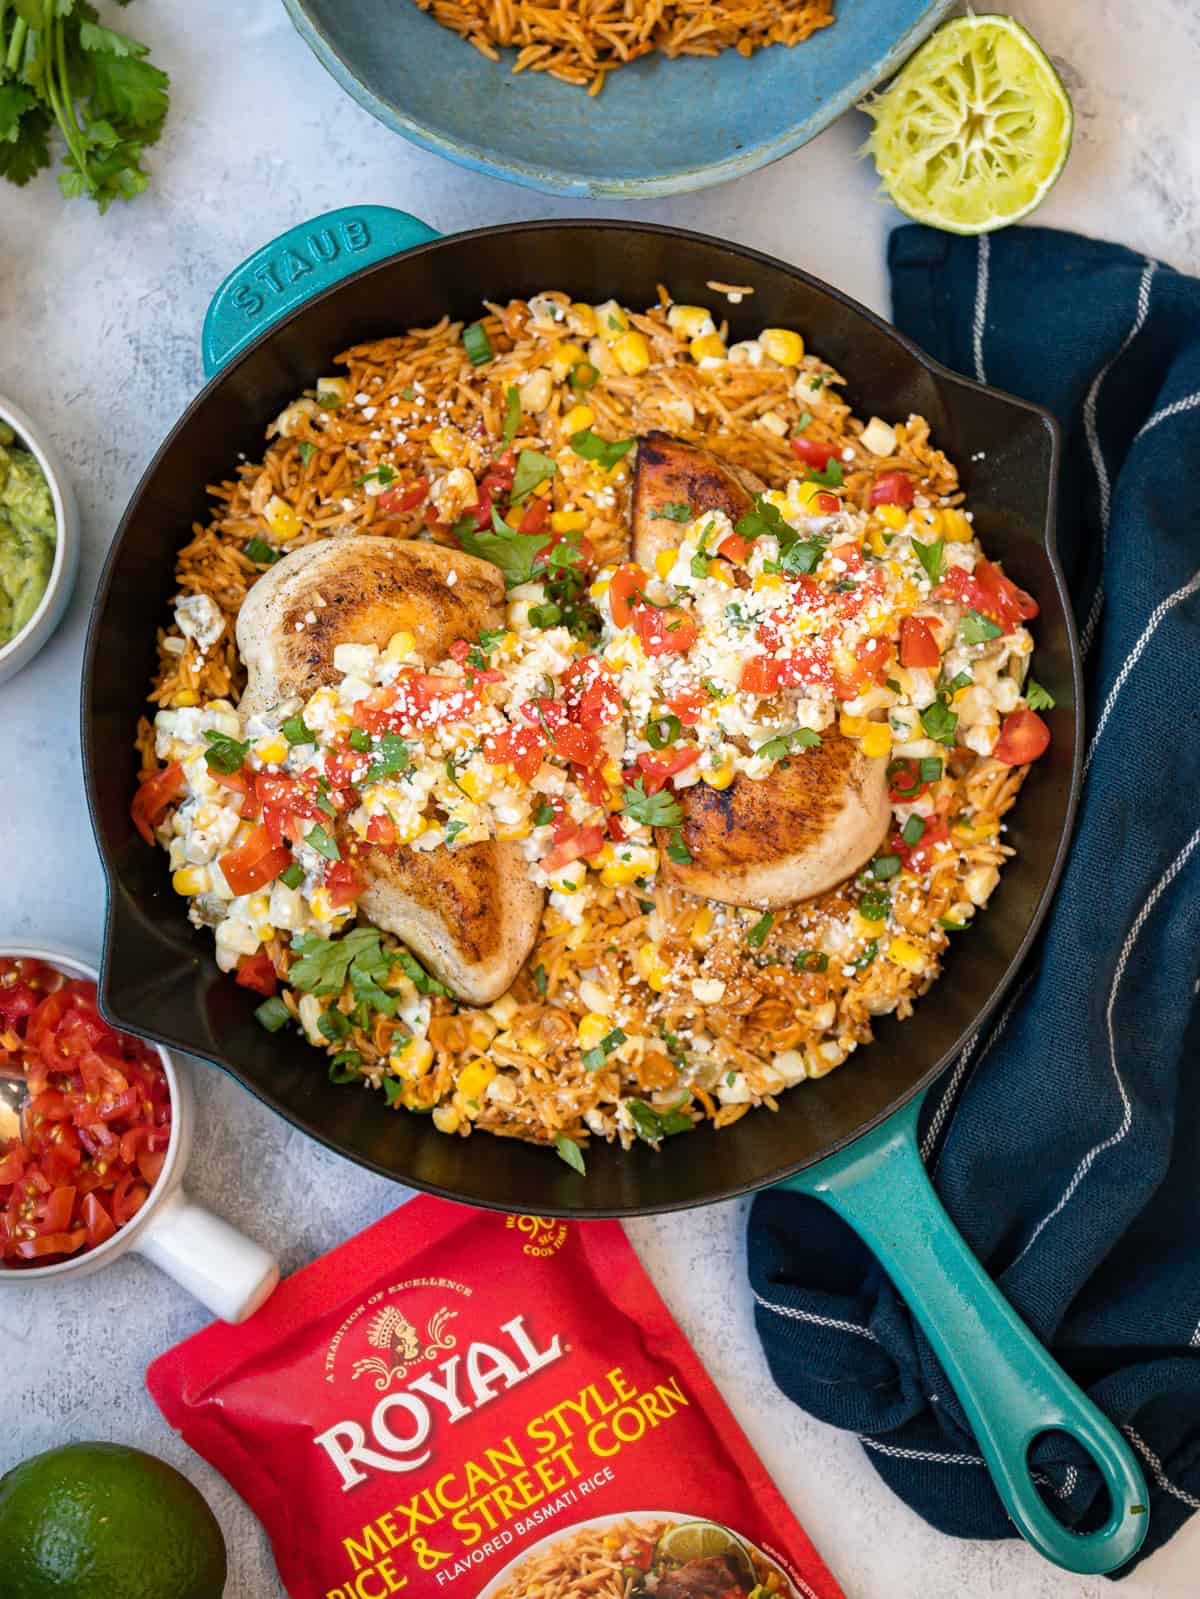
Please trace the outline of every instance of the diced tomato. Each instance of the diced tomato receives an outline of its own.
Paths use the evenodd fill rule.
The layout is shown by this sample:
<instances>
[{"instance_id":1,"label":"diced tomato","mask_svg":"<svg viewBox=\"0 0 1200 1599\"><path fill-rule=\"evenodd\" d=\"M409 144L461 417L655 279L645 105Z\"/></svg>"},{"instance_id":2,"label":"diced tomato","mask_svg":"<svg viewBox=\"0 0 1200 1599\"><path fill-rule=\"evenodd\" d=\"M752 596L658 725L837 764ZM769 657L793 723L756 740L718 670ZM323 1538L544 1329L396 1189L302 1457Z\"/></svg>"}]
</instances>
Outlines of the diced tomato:
<instances>
[{"instance_id":1,"label":"diced tomato","mask_svg":"<svg viewBox=\"0 0 1200 1599\"><path fill-rule=\"evenodd\" d=\"M600 824L590 824L582 828L575 824L575 831L558 842L541 863L545 870L553 873L577 858L587 858L598 853L605 841L605 830Z\"/></svg>"},{"instance_id":2,"label":"diced tomato","mask_svg":"<svg viewBox=\"0 0 1200 1599\"><path fill-rule=\"evenodd\" d=\"M922 617L906 616L901 619L900 632L900 662L906 668L935 669L940 665L941 656L937 641L929 621Z\"/></svg>"},{"instance_id":3,"label":"diced tomato","mask_svg":"<svg viewBox=\"0 0 1200 1599\"><path fill-rule=\"evenodd\" d=\"M511 766L522 782L530 783L542 764L545 753L549 746L549 740L538 726L512 726L502 733L487 735L483 742L484 759L490 764L497 765L507 764Z\"/></svg>"},{"instance_id":4,"label":"diced tomato","mask_svg":"<svg viewBox=\"0 0 1200 1599\"><path fill-rule=\"evenodd\" d=\"M328 864L325 870L324 882L329 894L330 900L335 907L342 908L356 901L363 889L363 883L355 869L349 862L339 861Z\"/></svg>"},{"instance_id":5,"label":"diced tomato","mask_svg":"<svg viewBox=\"0 0 1200 1599\"><path fill-rule=\"evenodd\" d=\"M273 963L265 950L261 949L252 955L243 955L239 958L235 980L239 985L269 997L276 992L277 976Z\"/></svg>"},{"instance_id":6,"label":"diced tomato","mask_svg":"<svg viewBox=\"0 0 1200 1599\"><path fill-rule=\"evenodd\" d=\"M633 607L649 580L644 568L632 563L627 563L617 568L610 583L608 594L610 613L615 627L624 628L632 625L634 614Z\"/></svg>"},{"instance_id":7,"label":"diced tomato","mask_svg":"<svg viewBox=\"0 0 1200 1599\"><path fill-rule=\"evenodd\" d=\"M626 837L625 829L619 816L614 813L609 815L607 819L607 829L609 838L615 842L623 842Z\"/></svg>"},{"instance_id":8,"label":"diced tomato","mask_svg":"<svg viewBox=\"0 0 1200 1599\"><path fill-rule=\"evenodd\" d=\"M254 772L244 767L233 773L225 773L209 768L208 775L220 786L231 792L241 794L244 799L239 813L249 820L260 813L257 799L256 776Z\"/></svg>"},{"instance_id":9,"label":"diced tomato","mask_svg":"<svg viewBox=\"0 0 1200 1599\"><path fill-rule=\"evenodd\" d=\"M869 493L869 502L870 506L887 505L894 505L907 508L914 504L914 488L911 478L903 471L891 471L880 474L875 480Z\"/></svg>"},{"instance_id":10,"label":"diced tomato","mask_svg":"<svg viewBox=\"0 0 1200 1599\"><path fill-rule=\"evenodd\" d=\"M153 774L140 785L131 806L131 815L135 825L146 843L154 844L154 831L171 804L186 792L186 784L181 763L175 762Z\"/></svg>"},{"instance_id":11,"label":"diced tomato","mask_svg":"<svg viewBox=\"0 0 1200 1599\"><path fill-rule=\"evenodd\" d=\"M491 528L491 507L501 496L511 492L516 466L516 450L510 445L479 482L477 504L473 509L477 526L481 529Z\"/></svg>"},{"instance_id":12,"label":"diced tomato","mask_svg":"<svg viewBox=\"0 0 1200 1599\"><path fill-rule=\"evenodd\" d=\"M898 830L891 835L888 846L889 852L899 856L908 869L918 872L927 871L936 859L935 846L950 839L948 825L943 817L935 816L926 820L920 841L913 845L906 844Z\"/></svg>"},{"instance_id":13,"label":"diced tomato","mask_svg":"<svg viewBox=\"0 0 1200 1599\"><path fill-rule=\"evenodd\" d=\"M290 851L273 843L269 830L264 823L251 831L244 844L220 858L219 864L231 891L237 896L251 893L271 882L291 863L292 857Z\"/></svg>"},{"instance_id":14,"label":"diced tomato","mask_svg":"<svg viewBox=\"0 0 1200 1599\"><path fill-rule=\"evenodd\" d=\"M1035 599L1006 577L995 564L981 558L971 573L956 567L947 572L935 592L935 598L952 600L989 618L1006 633L1012 631L1022 622L1036 617L1040 610Z\"/></svg>"},{"instance_id":15,"label":"diced tomato","mask_svg":"<svg viewBox=\"0 0 1200 1599\"><path fill-rule=\"evenodd\" d=\"M834 458L837 452L836 446L799 436L790 439L791 450L796 456L818 471L824 472L830 460Z\"/></svg>"},{"instance_id":16,"label":"diced tomato","mask_svg":"<svg viewBox=\"0 0 1200 1599\"><path fill-rule=\"evenodd\" d=\"M84 1198L81 1209L81 1216L86 1229L88 1248L93 1248L115 1234L116 1226L97 1193L91 1192Z\"/></svg>"},{"instance_id":17,"label":"diced tomato","mask_svg":"<svg viewBox=\"0 0 1200 1599\"><path fill-rule=\"evenodd\" d=\"M753 656L743 664L739 681L739 687L742 692L763 696L774 695L781 687L781 662L776 656L766 654Z\"/></svg>"},{"instance_id":18,"label":"diced tomato","mask_svg":"<svg viewBox=\"0 0 1200 1599\"><path fill-rule=\"evenodd\" d=\"M889 765L889 798L893 804L900 803L910 804L927 792L930 785L921 781L919 763L912 758L898 758Z\"/></svg>"},{"instance_id":19,"label":"diced tomato","mask_svg":"<svg viewBox=\"0 0 1200 1599\"><path fill-rule=\"evenodd\" d=\"M415 509L423 504L429 493L430 485L428 479L422 479L407 488L395 487L386 490L378 496L375 503L378 511L385 516L400 514Z\"/></svg>"},{"instance_id":20,"label":"diced tomato","mask_svg":"<svg viewBox=\"0 0 1200 1599\"><path fill-rule=\"evenodd\" d=\"M839 671L834 674L833 691L836 697L842 700L856 699L871 682L881 682L886 675L890 658L890 642L884 638L872 635L861 640L854 648L854 663L848 672Z\"/></svg>"},{"instance_id":21,"label":"diced tomato","mask_svg":"<svg viewBox=\"0 0 1200 1599\"><path fill-rule=\"evenodd\" d=\"M637 755L636 762L643 776L646 794L653 794L661 790L669 780L688 768L700 758L700 748L692 743L672 751L652 754L644 752Z\"/></svg>"},{"instance_id":22,"label":"diced tomato","mask_svg":"<svg viewBox=\"0 0 1200 1599\"><path fill-rule=\"evenodd\" d=\"M694 645L698 637L698 626L691 614L682 608L673 606L658 608L642 606L634 614L634 627L648 656L684 654Z\"/></svg>"},{"instance_id":23,"label":"diced tomato","mask_svg":"<svg viewBox=\"0 0 1200 1599\"><path fill-rule=\"evenodd\" d=\"M113 1218L118 1227L125 1225L139 1210L147 1197L149 1191L146 1185L135 1180L131 1175L127 1175L113 1188L111 1201Z\"/></svg>"},{"instance_id":24,"label":"diced tomato","mask_svg":"<svg viewBox=\"0 0 1200 1599\"><path fill-rule=\"evenodd\" d=\"M594 549L587 537L576 532L571 533L554 533L546 544L537 553L536 562L539 567L546 568L553 564L551 560L551 552L561 545L569 546L573 554L567 564L576 571L584 571L592 567L595 563Z\"/></svg>"},{"instance_id":25,"label":"diced tomato","mask_svg":"<svg viewBox=\"0 0 1200 1599\"><path fill-rule=\"evenodd\" d=\"M531 536L542 532L546 525L550 514L550 501L548 497L533 497L529 503L518 525L518 532L523 535Z\"/></svg>"},{"instance_id":26,"label":"diced tomato","mask_svg":"<svg viewBox=\"0 0 1200 1599\"><path fill-rule=\"evenodd\" d=\"M29 984L19 981L7 988L0 988L0 1022L5 1030L32 1014L39 1002L39 997Z\"/></svg>"},{"instance_id":27,"label":"diced tomato","mask_svg":"<svg viewBox=\"0 0 1200 1599\"><path fill-rule=\"evenodd\" d=\"M710 697L703 687L696 685L684 689L669 699L668 703L671 710L685 726L692 726L696 724L703 710L710 702Z\"/></svg>"},{"instance_id":28,"label":"diced tomato","mask_svg":"<svg viewBox=\"0 0 1200 1599\"><path fill-rule=\"evenodd\" d=\"M394 848L397 842L397 834L395 825L390 816L383 812L370 817L367 826L366 836L369 843L388 849Z\"/></svg>"},{"instance_id":29,"label":"diced tomato","mask_svg":"<svg viewBox=\"0 0 1200 1599\"><path fill-rule=\"evenodd\" d=\"M842 508L842 502L836 494L828 491L822 491L813 497L813 510L823 515L836 515Z\"/></svg>"},{"instance_id":30,"label":"diced tomato","mask_svg":"<svg viewBox=\"0 0 1200 1599\"><path fill-rule=\"evenodd\" d=\"M323 815L316 803L316 794L300 779L283 774L259 772L255 781L256 796L271 843L278 847L294 829L290 824L296 818L316 820Z\"/></svg>"},{"instance_id":31,"label":"diced tomato","mask_svg":"<svg viewBox=\"0 0 1200 1599\"><path fill-rule=\"evenodd\" d=\"M994 758L1010 766L1026 765L1040 757L1048 747L1051 737L1049 727L1037 712L1027 709L1018 709L1005 717L993 753Z\"/></svg>"},{"instance_id":32,"label":"diced tomato","mask_svg":"<svg viewBox=\"0 0 1200 1599\"><path fill-rule=\"evenodd\" d=\"M734 532L726 536L717 548L717 554L737 564L744 563L748 556L751 548L751 543L739 533Z\"/></svg>"},{"instance_id":33,"label":"diced tomato","mask_svg":"<svg viewBox=\"0 0 1200 1599\"><path fill-rule=\"evenodd\" d=\"M564 675L565 700L580 727L594 731L617 720L622 712L620 690L609 668L597 663L595 672L584 687L578 686L582 679L578 674L578 668L587 666L594 656L572 665Z\"/></svg>"}]
</instances>

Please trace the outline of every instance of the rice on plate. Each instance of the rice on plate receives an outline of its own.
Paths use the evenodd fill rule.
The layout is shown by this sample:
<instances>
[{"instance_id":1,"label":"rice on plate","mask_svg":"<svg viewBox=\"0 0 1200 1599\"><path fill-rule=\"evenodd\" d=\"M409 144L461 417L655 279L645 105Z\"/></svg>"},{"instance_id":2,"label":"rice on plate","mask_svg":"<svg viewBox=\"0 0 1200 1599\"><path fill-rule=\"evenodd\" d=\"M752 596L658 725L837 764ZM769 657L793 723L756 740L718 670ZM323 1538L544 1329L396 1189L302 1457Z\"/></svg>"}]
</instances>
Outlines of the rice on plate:
<instances>
[{"instance_id":1,"label":"rice on plate","mask_svg":"<svg viewBox=\"0 0 1200 1599\"><path fill-rule=\"evenodd\" d=\"M179 552L175 611L160 630L153 716L138 727L144 780L133 809L143 836L164 846L193 923L214 928L219 965L265 995L259 1019L272 1030L296 1023L329 1055L332 1078L383 1091L381 1106L423 1113L446 1135L485 1131L550 1144L580 1171L588 1138L652 1143L711 1119L719 1128L844 1062L884 1013L905 1017L938 975L943 949L989 899L1007 855L1002 819L1050 734L1036 711L1053 702L1028 674L1035 604L980 549L952 467L920 418L856 420L839 392L843 380L789 328L730 345L718 311L674 303L665 287L649 311L579 304L557 290L355 348L269 426L265 456L211 489L215 516ZM244 716L236 707L247 678L234 630L252 585L307 545L370 535L408 551L419 537L498 565L507 587L501 623L424 660L402 627L380 644L337 648L329 680L308 697ZM466 1004L399 940L355 915L371 850L430 861L502 844L516 849L546 902L515 976L490 1004ZM735 904L721 887L693 893L706 818L739 795L760 800L843 752L877 775L888 818L854 871L809 897ZM638 473L661 444L702 453L757 489L739 517L682 498L656 508L657 551L644 567L630 560ZM714 304L749 291L713 283Z\"/></svg>"}]
</instances>

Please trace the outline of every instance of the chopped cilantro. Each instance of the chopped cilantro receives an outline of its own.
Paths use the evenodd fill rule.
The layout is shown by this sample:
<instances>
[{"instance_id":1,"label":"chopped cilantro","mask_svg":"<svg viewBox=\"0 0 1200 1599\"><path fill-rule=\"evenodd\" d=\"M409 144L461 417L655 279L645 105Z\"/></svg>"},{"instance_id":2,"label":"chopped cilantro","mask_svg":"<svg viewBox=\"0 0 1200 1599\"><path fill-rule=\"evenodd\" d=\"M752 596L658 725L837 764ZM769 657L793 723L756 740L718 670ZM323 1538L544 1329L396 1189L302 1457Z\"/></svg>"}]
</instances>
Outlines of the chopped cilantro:
<instances>
[{"instance_id":1,"label":"chopped cilantro","mask_svg":"<svg viewBox=\"0 0 1200 1599\"><path fill-rule=\"evenodd\" d=\"M677 864L686 865L692 862L693 858L680 833L673 831L667 843L667 853L670 860Z\"/></svg>"},{"instance_id":2,"label":"chopped cilantro","mask_svg":"<svg viewBox=\"0 0 1200 1599\"><path fill-rule=\"evenodd\" d=\"M534 826L541 826L548 825L554 820L555 814L554 808L548 801L542 800L534 816Z\"/></svg>"},{"instance_id":3,"label":"chopped cilantro","mask_svg":"<svg viewBox=\"0 0 1200 1599\"><path fill-rule=\"evenodd\" d=\"M510 498L514 504L522 501L540 484L553 478L557 472L557 463L547 455L531 449L523 449L518 456Z\"/></svg>"},{"instance_id":4,"label":"chopped cilantro","mask_svg":"<svg viewBox=\"0 0 1200 1599\"><path fill-rule=\"evenodd\" d=\"M240 742L214 729L208 729L204 735L208 747L205 752L206 763L209 768L223 775L232 775L241 769L250 746L250 741Z\"/></svg>"},{"instance_id":5,"label":"chopped cilantro","mask_svg":"<svg viewBox=\"0 0 1200 1599\"><path fill-rule=\"evenodd\" d=\"M824 544L816 540L805 540L795 542L785 551L781 559L780 566L784 572L796 575L808 575L814 572L822 559L825 549Z\"/></svg>"},{"instance_id":6,"label":"chopped cilantro","mask_svg":"<svg viewBox=\"0 0 1200 1599\"><path fill-rule=\"evenodd\" d=\"M877 957L879 946L879 939L871 939L859 955L850 962L856 969L861 970L870 964Z\"/></svg>"},{"instance_id":7,"label":"chopped cilantro","mask_svg":"<svg viewBox=\"0 0 1200 1599\"><path fill-rule=\"evenodd\" d=\"M309 833L305 835L305 842L320 855L331 862L340 861L341 856L338 844L324 828L318 824L311 829Z\"/></svg>"},{"instance_id":8,"label":"chopped cilantro","mask_svg":"<svg viewBox=\"0 0 1200 1599\"><path fill-rule=\"evenodd\" d=\"M335 1007L324 1011L318 1020L317 1027L322 1036L332 1041L342 1039L349 1033L351 1024L347 1016Z\"/></svg>"},{"instance_id":9,"label":"chopped cilantro","mask_svg":"<svg viewBox=\"0 0 1200 1599\"><path fill-rule=\"evenodd\" d=\"M598 463L605 471L611 471L631 450L635 442L633 438L617 441L605 440L588 428L571 435L570 446L574 452L584 459Z\"/></svg>"},{"instance_id":10,"label":"chopped cilantro","mask_svg":"<svg viewBox=\"0 0 1200 1599\"><path fill-rule=\"evenodd\" d=\"M813 418L810 412L804 410L795 425L792 436L795 437L802 435L807 428L812 424Z\"/></svg>"},{"instance_id":11,"label":"chopped cilantro","mask_svg":"<svg viewBox=\"0 0 1200 1599\"><path fill-rule=\"evenodd\" d=\"M293 934L291 945L292 952L300 957L292 966L288 974L288 983L294 988L320 995L337 994L342 991L352 966L362 960L371 971L388 958L382 955L379 929L361 924L338 940L325 939L314 933Z\"/></svg>"},{"instance_id":12,"label":"chopped cilantro","mask_svg":"<svg viewBox=\"0 0 1200 1599\"><path fill-rule=\"evenodd\" d=\"M765 941L773 925L773 914L767 911L746 934L746 941L751 947L760 948Z\"/></svg>"},{"instance_id":13,"label":"chopped cilantro","mask_svg":"<svg viewBox=\"0 0 1200 1599\"><path fill-rule=\"evenodd\" d=\"M515 437L521 420L521 409L520 392L516 385L510 385L506 390L502 433L503 441L506 447Z\"/></svg>"},{"instance_id":14,"label":"chopped cilantro","mask_svg":"<svg viewBox=\"0 0 1200 1599\"><path fill-rule=\"evenodd\" d=\"M467 824L459 820L455 819L448 822L445 832L445 839L447 844L452 843L466 828Z\"/></svg>"},{"instance_id":15,"label":"chopped cilantro","mask_svg":"<svg viewBox=\"0 0 1200 1599\"><path fill-rule=\"evenodd\" d=\"M586 1175L586 1169L583 1151L578 1143L562 1131L555 1135L554 1143L556 1151L561 1159L575 1171L581 1175Z\"/></svg>"},{"instance_id":16,"label":"chopped cilantro","mask_svg":"<svg viewBox=\"0 0 1200 1599\"><path fill-rule=\"evenodd\" d=\"M299 446L299 453L301 460L303 466L307 466L316 452L316 446L310 442L304 441Z\"/></svg>"},{"instance_id":17,"label":"chopped cilantro","mask_svg":"<svg viewBox=\"0 0 1200 1599\"><path fill-rule=\"evenodd\" d=\"M920 717L922 725L927 735L936 741L952 746L955 741L955 732L959 719L957 713L950 710L946 701L940 698L920 712Z\"/></svg>"},{"instance_id":18,"label":"chopped cilantro","mask_svg":"<svg viewBox=\"0 0 1200 1599\"><path fill-rule=\"evenodd\" d=\"M694 1124L693 1116L681 1108L686 1102L686 1096L668 1111L658 1111L642 1101L631 1099L626 1102L630 1116L639 1135L648 1142L656 1142L661 1138L690 1130Z\"/></svg>"},{"instance_id":19,"label":"chopped cilantro","mask_svg":"<svg viewBox=\"0 0 1200 1599\"><path fill-rule=\"evenodd\" d=\"M299 888L305 877L304 869L294 861L279 874L279 880L288 888L292 890Z\"/></svg>"},{"instance_id":20,"label":"chopped cilantro","mask_svg":"<svg viewBox=\"0 0 1200 1599\"><path fill-rule=\"evenodd\" d=\"M914 537L910 540L912 548L931 583L935 584L939 581L942 571L945 542L944 537L925 545Z\"/></svg>"},{"instance_id":21,"label":"chopped cilantro","mask_svg":"<svg viewBox=\"0 0 1200 1599\"><path fill-rule=\"evenodd\" d=\"M369 753L372 747L371 736L364 730L356 727L351 729L348 735L348 742L352 750L358 753Z\"/></svg>"},{"instance_id":22,"label":"chopped cilantro","mask_svg":"<svg viewBox=\"0 0 1200 1599\"><path fill-rule=\"evenodd\" d=\"M396 476L395 470L385 463L380 465L354 480L357 485L362 485L376 480L383 488L388 487L394 480Z\"/></svg>"},{"instance_id":23,"label":"chopped cilantro","mask_svg":"<svg viewBox=\"0 0 1200 1599\"><path fill-rule=\"evenodd\" d=\"M653 827L676 828L683 822L683 811L674 795L664 790L651 795L646 794L643 779L639 777L632 785L625 785L623 792L623 813L634 822Z\"/></svg>"},{"instance_id":24,"label":"chopped cilantro","mask_svg":"<svg viewBox=\"0 0 1200 1599\"><path fill-rule=\"evenodd\" d=\"M959 624L959 635L966 644L979 644L1002 636L1002 629L995 622L973 609L969 609Z\"/></svg>"},{"instance_id":25,"label":"chopped cilantro","mask_svg":"<svg viewBox=\"0 0 1200 1599\"><path fill-rule=\"evenodd\" d=\"M1039 711L1045 709L1053 709L1056 703L1052 695L1039 683L1030 676L1025 683L1024 696L1028 707L1032 710Z\"/></svg>"},{"instance_id":26,"label":"chopped cilantro","mask_svg":"<svg viewBox=\"0 0 1200 1599\"><path fill-rule=\"evenodd\" d=\"M946 686L949 691L953 693L972 685L974 681L972 674L964 670L951 679Z\"/></svg>"},{"instance_id":27,"label":"chopped cilantro","mask_svg":"<svg viewBox=\"0 0 1200 1599\"><path fill-rule=\"evenodd\" d=\"M361 1074L361 1054L354 1049L340 1052L332 1058L328 1071L329 1080L336 1084L344 1084L358 1079Z\"/></svg>"},{"instance_id":28,"label":"chopped cilantro","mask_svg":"<svg viewBox=\"0 0 1200 1599\"><path fill-rule=\"evenodd\" d=\"M627 1036L621 1028L617 1027L608 1033L599 1044L581 1055L581 1063L587 1071L592 1072L602 1068L610 1055L625 1042Z\"/></svg>"},{"instance_id":29,"label":"chopped cilantro","mask_svg":"<svg viewBox=\"0 0 1200 1599\"><path fill-rule=\"evenodd\" d=\"M694 519L693 507L689 504L682 502L668 502L659 508L656 515L660 518L682 523L688 523Z\"/></svg>"},{"instance_id":30,"label":"chopped cilantro","mask_svg":"<svg viewBox=\"0 0 1200 1599\"><path fill-rule=\"evenodd\" d=\"M789 733L776 736L756 748L754 753L757 758L778 761L785 759L794 749L816 747L822 742L819 734L808 728L798 728Z\"/></svg>"},{"instance_id":31,"label":"chopped cilantro","mask_svg":"<svg viewBox=\"0 0 1200 1599\"><path fill-rule=\"evenodd\" d=\"M781 547L794 541L797 535L783 517L777 507L759 494L755 497L754 510L744 514L736 523L736 532L747 541L752 541L761 536L772 535L778 539Z\"/></svg>"},{"instance_id":32,"label":"chopped cilantro","mask_svg":"<svg viewBox=\"0 0 1200 1599\"><path fill-rule=\"evenodd\" d=\"M450 990L438 980L428 973L418 960L407 949L401 949L396 952L396 959L419 993L434 996L449 996Z\"/></svg>"},{"instance_id":33,"label":"chopped cilantro","mask_svg":"<svg viewBox=\"0 0 1200 1599\"><path fill-rule=\"evenodd\" d=\"M281 552L257 535L250 539L245 548L245 554L253 563L261 565L270 565L281 559Z\"/></svg>"},{"instance_id":34,"label":"chopped cilantro","mask_svg":"<svg viewBox=\"0 0 1200 1599\"><path fill-rule=\"evenodd\" d=\"M376 755L360 781L363 785L377 783L390 776L403 772L408 769L410 758L408 746L399 734L388 732L382 735Z\"/></svg>"},{"instance_id":35,"label":"chopped cilantro","mask_svg":"<svg viewBox=\"0 0 1200 1599\"><path fill-rule=\"evenodd\" d=\"M824 469L819 471L814 467L810 465L806 468L805 476L806 480L816 483L826 488L837 488L842 486L844 479L842 464L835 456L831 455L828 460Z\"/></svg>"}]
</instances>

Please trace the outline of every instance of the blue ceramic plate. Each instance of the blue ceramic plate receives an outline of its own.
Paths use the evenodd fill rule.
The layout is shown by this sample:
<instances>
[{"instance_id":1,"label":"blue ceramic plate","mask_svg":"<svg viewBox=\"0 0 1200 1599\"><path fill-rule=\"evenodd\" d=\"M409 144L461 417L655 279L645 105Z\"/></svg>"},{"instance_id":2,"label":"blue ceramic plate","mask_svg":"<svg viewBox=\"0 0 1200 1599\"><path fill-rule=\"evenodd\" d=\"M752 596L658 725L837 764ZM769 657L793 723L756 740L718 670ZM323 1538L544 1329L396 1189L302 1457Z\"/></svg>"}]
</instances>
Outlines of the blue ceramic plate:
<instances>
[{"instance_id":1,"label":"blue ceramic plate","mask_svg":"<svg viewBox=\"0 0 1200 1599\"><path fill-rule=\"evenodd\" d=\"M949 9L953 0L836 0L836 21L795 48L771 47L746 60L729 50L717 58L668 60L656 54L611 74L598 98L541 73L511 74L511 59L495 64L407 0L283 0L298 30L340 85L378 119L414 142L468 167L550 193L631 199L691 191L735 178L780 158L810 140L904 61Z\"/></svg>"}]
</instances>

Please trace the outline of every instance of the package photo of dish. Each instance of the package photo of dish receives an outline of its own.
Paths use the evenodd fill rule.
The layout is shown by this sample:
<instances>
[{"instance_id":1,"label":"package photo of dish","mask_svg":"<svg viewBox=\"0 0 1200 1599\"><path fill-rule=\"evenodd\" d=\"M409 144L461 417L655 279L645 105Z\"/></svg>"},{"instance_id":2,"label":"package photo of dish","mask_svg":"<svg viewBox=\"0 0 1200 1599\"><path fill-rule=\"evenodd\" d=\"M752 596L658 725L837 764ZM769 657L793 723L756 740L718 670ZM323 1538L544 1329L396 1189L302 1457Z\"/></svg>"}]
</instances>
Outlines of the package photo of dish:
<instances>
[{"instance_id":1,"label":"package photo of dish","mask_svg":"<svg viewBox=\"0 0 1200 1599\"><path fill-rule=\"evenodd\" d=\"M988 14L940 0L271 0L178 10L151 0L0 0L0 849L0 1315L15 1381L0 1448L0 1595L14 1599L951 1599L968 1590L1026 1599L1192 1599L1200 1547L1200 1096L1200 538L1186 498L1200 455L1200 30L1188 0L1023 4Z\"/></svg>"}]
</instances>

